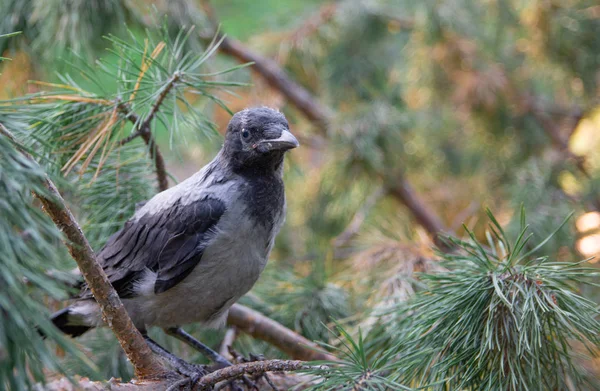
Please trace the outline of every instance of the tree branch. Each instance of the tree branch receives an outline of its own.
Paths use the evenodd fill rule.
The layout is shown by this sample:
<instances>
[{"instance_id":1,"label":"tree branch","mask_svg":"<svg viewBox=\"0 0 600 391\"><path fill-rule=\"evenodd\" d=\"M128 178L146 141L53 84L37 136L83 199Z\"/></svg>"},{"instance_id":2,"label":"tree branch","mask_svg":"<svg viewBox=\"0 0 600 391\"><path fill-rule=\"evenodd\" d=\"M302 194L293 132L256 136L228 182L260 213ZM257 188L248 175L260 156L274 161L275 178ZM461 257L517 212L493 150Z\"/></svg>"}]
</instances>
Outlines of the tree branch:
<instances>
[{"instance_id":1,"label":"tree branch","mask_svg":"<svg viewBox=\"0 0 600 391\"><path fill-rule=\"evenodd\" d=\"M429 209L419 198L410 184L402 174L393 182L388 185L391 194L409 209L411 213L417 221L429 234L437 246L444 251L450 249L446 243L442 241L439 235L444 232L448 232L441 221L436 214Z\"/></svg>"},{"instance_id":2,"label":"tree branch","mask_svg":"<svg viewBox=\"0 0 600 391\"><path fill-rule=\"evenodd\" d=\"M333 240L333 248L340 248L349 242L359 231L363 223L370 211L387 192L387 190L382 187L378 187L368 196L364 203L356 213L344 231Z\"/></svg>"},{"instance_id":3,"label":"tree branch","mask_svg":"<svg viewBox=\"0 0 600 391\"><path fill-rule=\"evenodd\" d=\"M164 373L165 369L156 359L140 333L133 324L119 297L109 281L101 266L96 262L94 254L84 234L53 182L46 175L44 183L50 197L37 193L33 195L42 203L43 209L50 217L66 238L64 242L70 254L77 263L80 270L102 312L103 319L112 330L135 369L136 377L141 378L152 378ZM4 126L0 123L0 133L11 140L19 151L30 160L35 163L34 159L27 153L25 149Z\"/></svg>"},{"instance_id":4,"label":"tree branch","mask_svg":"<svg viewBox=\"0 0 600 391\"><path fill-rule=\"evenodd\" d=\"M199 390L209 390L213 386L220 382L237 378L245 374L252 375L258 375L274 371L280 372L283 371L293 371L306 368L308 367L304 361L294 360L265 360L239 364L224 368L211 373L202 377L197 384Z\"/></svg>"},{"instance_id":5,"label":"tree branch","mask_svg":"<svg viewBox=\"0 0 600 391\"><path fill-rule=\"evenodd\" d=\"M234 304L229 311L228 324L237 328L255 338L265 341L281 350L289 356L293 358L309 361L314 360L318 360L339 361L336 357L323 351L319 346L300 335L277 322L252 309L238 304Z\"/></svg>"},{"instance_id":6,"label":"tree branch","mask_svg":"<svg viewBox=\"0 0 600 391\"><path fill-rule=\"evenodd\" d=\"M148 147L150 154L151 158L154 160L156 173L158 182L158 188L161 192L169 188L168 181L168 176L164 159L151 133L149 132L144 132L141 136Z\"/></svg>"},{"instance_id":7,"label":"tree branch","mask_svg":"<svg viewBox=\"0 0 600 391\"><path fill-rule=\"evenodd\" d=\"M535 118L551 140L553 145L570 160L574 161L576 166L589 180L590 174L585 164L585 157L576 155L569 150L569 138L573 131L569 132L569 135L562 135L558 126L542 108L537 105L538 104L530 99L528 100L529 113ZM577 116L572 127L573 130L577 127L582 116Z\"/></svg>"},{"instance_id":8,"label":"tree branch","mask_svg":"<svg viewBox=\"0 0 600 391\"><path fill-rule=\"evenodd\" d=\"M321 104L303 87L291 79L285 72L275 61L250 50L237 40L226 37L216 32L216 28L219 24L213 8L208 0L202 0L201 5L215 31L208 34L201 34L200 38L206 42L210 42L216 37L223 40L219 46L218 50L225 54L232 56L242 63L246 63L253 62L252 69L264 78L271 87L277 90L283 95L300 111L312 122L317 125L317 128L322 135L326 135L327 127L329 121L330 115L329 111Z\"/></svg>"},{"instance_id":9,"label":"tree branch","mask_svg":"<svg viewBox=\"0 0 600 391\"><path fill-rule=\"evenodd\" d=\"M316 124L319 131L322 135L326 135L328 121L330 116L328 112L322 104L318 103L306 89L294 81L290 79L282 69L275 61L262 56L248 49L240 41L225 37L219 47L220 51L237 59L241 62L254 62L252 69L262 76L270 86L279 91L301 112L312 122Z\"/></svg>"},{"instance_id":10,"label":"tree branch","mask_svg":"<svg viewBox=\"0 0 600 391\"><path fill-rule=\"evenodd\" d=\"M235 327L231 327L227 329L227 330L220 346L219 353L220 355L229 359L231 356L229 349L233 344L234 343L236 338L237 338L237 330Z\"/></svg>"},{"instance_id":11,"label":"tree branch","mask_svg":"<svg viewBox=\"0 0 600 391\"><path fill-rule=\"evenodd\" d=\"M148 117L140 125L140 117L134 112L133 112L127 103L119 103L117 107L118 111L124 115L128 120L136 126L136 130L128 136L119 141L119 145L123 145L138 137L142 137L150 152L150 155L154 162L157 178L159 192L168 189L168 176L165 163L164 158L157 145L150 129L151 121L156 115L162 103L175 84L181 78L177 72L169 81L153 105Z\"/></svg>"}]
</instances>

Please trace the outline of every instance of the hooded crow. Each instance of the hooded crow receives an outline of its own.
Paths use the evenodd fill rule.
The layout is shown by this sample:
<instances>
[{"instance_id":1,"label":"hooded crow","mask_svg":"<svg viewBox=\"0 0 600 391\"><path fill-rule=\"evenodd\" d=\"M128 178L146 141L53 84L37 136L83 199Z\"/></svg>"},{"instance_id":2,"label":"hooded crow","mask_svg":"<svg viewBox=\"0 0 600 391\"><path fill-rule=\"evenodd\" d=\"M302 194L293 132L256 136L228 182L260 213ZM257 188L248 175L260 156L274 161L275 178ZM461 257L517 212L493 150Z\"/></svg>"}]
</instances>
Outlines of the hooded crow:
<instances>
[{"instance_id":1,"label":"hooded crow","mask_svg":"<svg viewBox=\"0 0 600 391\"><path fill-rule=\"evenodd\" d=\"M247 109L235 114L228 125L223 146L214 159L194 175L177 185L156 195L141 207L119 232L115 233L97 254L97 258L120 297L134 324L143 334L154 351L168 358L179 369L189 370L182 360L175 357L147 337L146 331L149 326L157 326L196 348L220 365L230 365L227 361L178 327L190 323L200 323L214 328L224 325L230 307L254 286L265 266L276 237L285 219L286 206L282 176L285 152L299 145L282 113L265 107ZM103 326L100 310L87 286L83 287L75 302L52 316L54 324L65 333L75 337L94 327Z\"/></svg>"}]
</instances>

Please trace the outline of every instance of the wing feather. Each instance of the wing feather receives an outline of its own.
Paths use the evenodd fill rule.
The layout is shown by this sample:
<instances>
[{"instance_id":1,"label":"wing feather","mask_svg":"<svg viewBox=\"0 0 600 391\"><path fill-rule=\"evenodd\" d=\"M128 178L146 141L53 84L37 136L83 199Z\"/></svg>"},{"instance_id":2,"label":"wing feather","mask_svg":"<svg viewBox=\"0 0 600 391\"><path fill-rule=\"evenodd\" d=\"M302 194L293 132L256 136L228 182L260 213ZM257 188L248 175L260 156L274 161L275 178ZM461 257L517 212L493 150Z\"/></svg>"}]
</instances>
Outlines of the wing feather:
<instances>
[{"instance_id":1,"label":"wing feather","mask_svg":"<svg viewBox=\"0 0 600 391\"><path fill-rule=\"evenodd\" d=\"M208 243L215 233L215 227L226 209L224 202L214 198L206 198L184 205L177 203L166 210L153 214L147 214L139 218L128 221L121 230L112 236L98 254L97 258L120 297L131 297L135 295L134 289L135 281L142 277L146 269L157 272L157 279L154 289L157 294L168 290L186 277L199 262ZM85 286L81 296L88 297L92 295Z\"/></svg>"}]
</instances>

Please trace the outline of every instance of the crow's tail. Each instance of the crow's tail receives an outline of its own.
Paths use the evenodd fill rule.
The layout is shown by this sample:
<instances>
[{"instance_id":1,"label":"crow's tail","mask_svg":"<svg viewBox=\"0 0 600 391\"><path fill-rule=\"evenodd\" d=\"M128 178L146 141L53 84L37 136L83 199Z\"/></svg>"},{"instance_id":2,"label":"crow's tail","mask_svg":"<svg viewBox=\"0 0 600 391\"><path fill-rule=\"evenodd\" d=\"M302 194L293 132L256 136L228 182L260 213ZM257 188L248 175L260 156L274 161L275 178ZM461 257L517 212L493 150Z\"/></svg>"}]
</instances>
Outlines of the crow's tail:
<instances>
[{"instance_id":1,"label":"crow's tail","mask_svg":"<svg viewBox=\"0 0 600 391\"><path fill-rule=\"evenodd\" d=\"M71 323L72 318L69 312L71 307L67 307L63 309L54 313L51 318L52 321L55 326L64 333L73 337L77 337L83 334L93 327L82 325L75 325Z\"/></svg>"}]
</instances>

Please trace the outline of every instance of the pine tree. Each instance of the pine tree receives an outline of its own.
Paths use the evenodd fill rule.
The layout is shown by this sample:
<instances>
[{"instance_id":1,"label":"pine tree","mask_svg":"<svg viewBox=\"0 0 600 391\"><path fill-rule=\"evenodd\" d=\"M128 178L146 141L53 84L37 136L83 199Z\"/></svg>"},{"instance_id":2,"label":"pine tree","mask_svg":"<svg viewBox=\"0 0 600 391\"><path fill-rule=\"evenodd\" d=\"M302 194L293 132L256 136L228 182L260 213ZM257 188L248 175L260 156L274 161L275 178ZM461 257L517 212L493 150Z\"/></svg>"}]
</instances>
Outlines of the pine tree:
<instances>
[{"instance_id":1,"label":"pine tree","mask_svg":"<svg viewBox=\"0 0 600 391\"><path fill-rule=\"evenodd\" d=\"M209 331L193 324L185 329L217 348L224 337L237 361L254 356L244 368L285 362L256 361L255 353L270 359L319 359L312 363L287 362L285 368L305 372L291 379L311 379L299 388L319 390L398 390L418 388L448 390L600 390L596 377L599 347L598 268L576 244L597 238L598 227L579 233L569 214L595 216L600 209L600 166L589 135L598 125L597 111L600 28L597 6L591 1L436 1L346 0L324 4L280 2L261 17L285 9L276 19L277 38L252 26L253 40L225 36L251 7L185 0L148 2L154 7L117 0L88 1L4 1L0 12L0 33L22 31L18 35L0 36L0 49L5 57L28 58L30 77L40 80L0 101L0 253L0 387L19 390L58 376L88 375L92 380L131 379L134 371L110 329L94 331L74 343L58 334L47 318L72 292L74 265L62 243L63 235L41 210L32 193L53 199L44 185L46 175L54 181L95 250L131 216L137 205L177 181L167 170L183 166L192 147L202 157L193 164L199 167L220 147L219 131L239 105L266 104L279 106L301 138L302 148L290 157L286 171L288 218L268 266L258 285L240 302L277 322L286 335L316 341L327 351L317 357L299 356L289 342L257 337L251 327L233 322L226 331ZM157 332L153 337L181 357L198 363L204 360L194 352ZM259 387L270 389L265 377Z\"/></svg>"}]
</instances>

